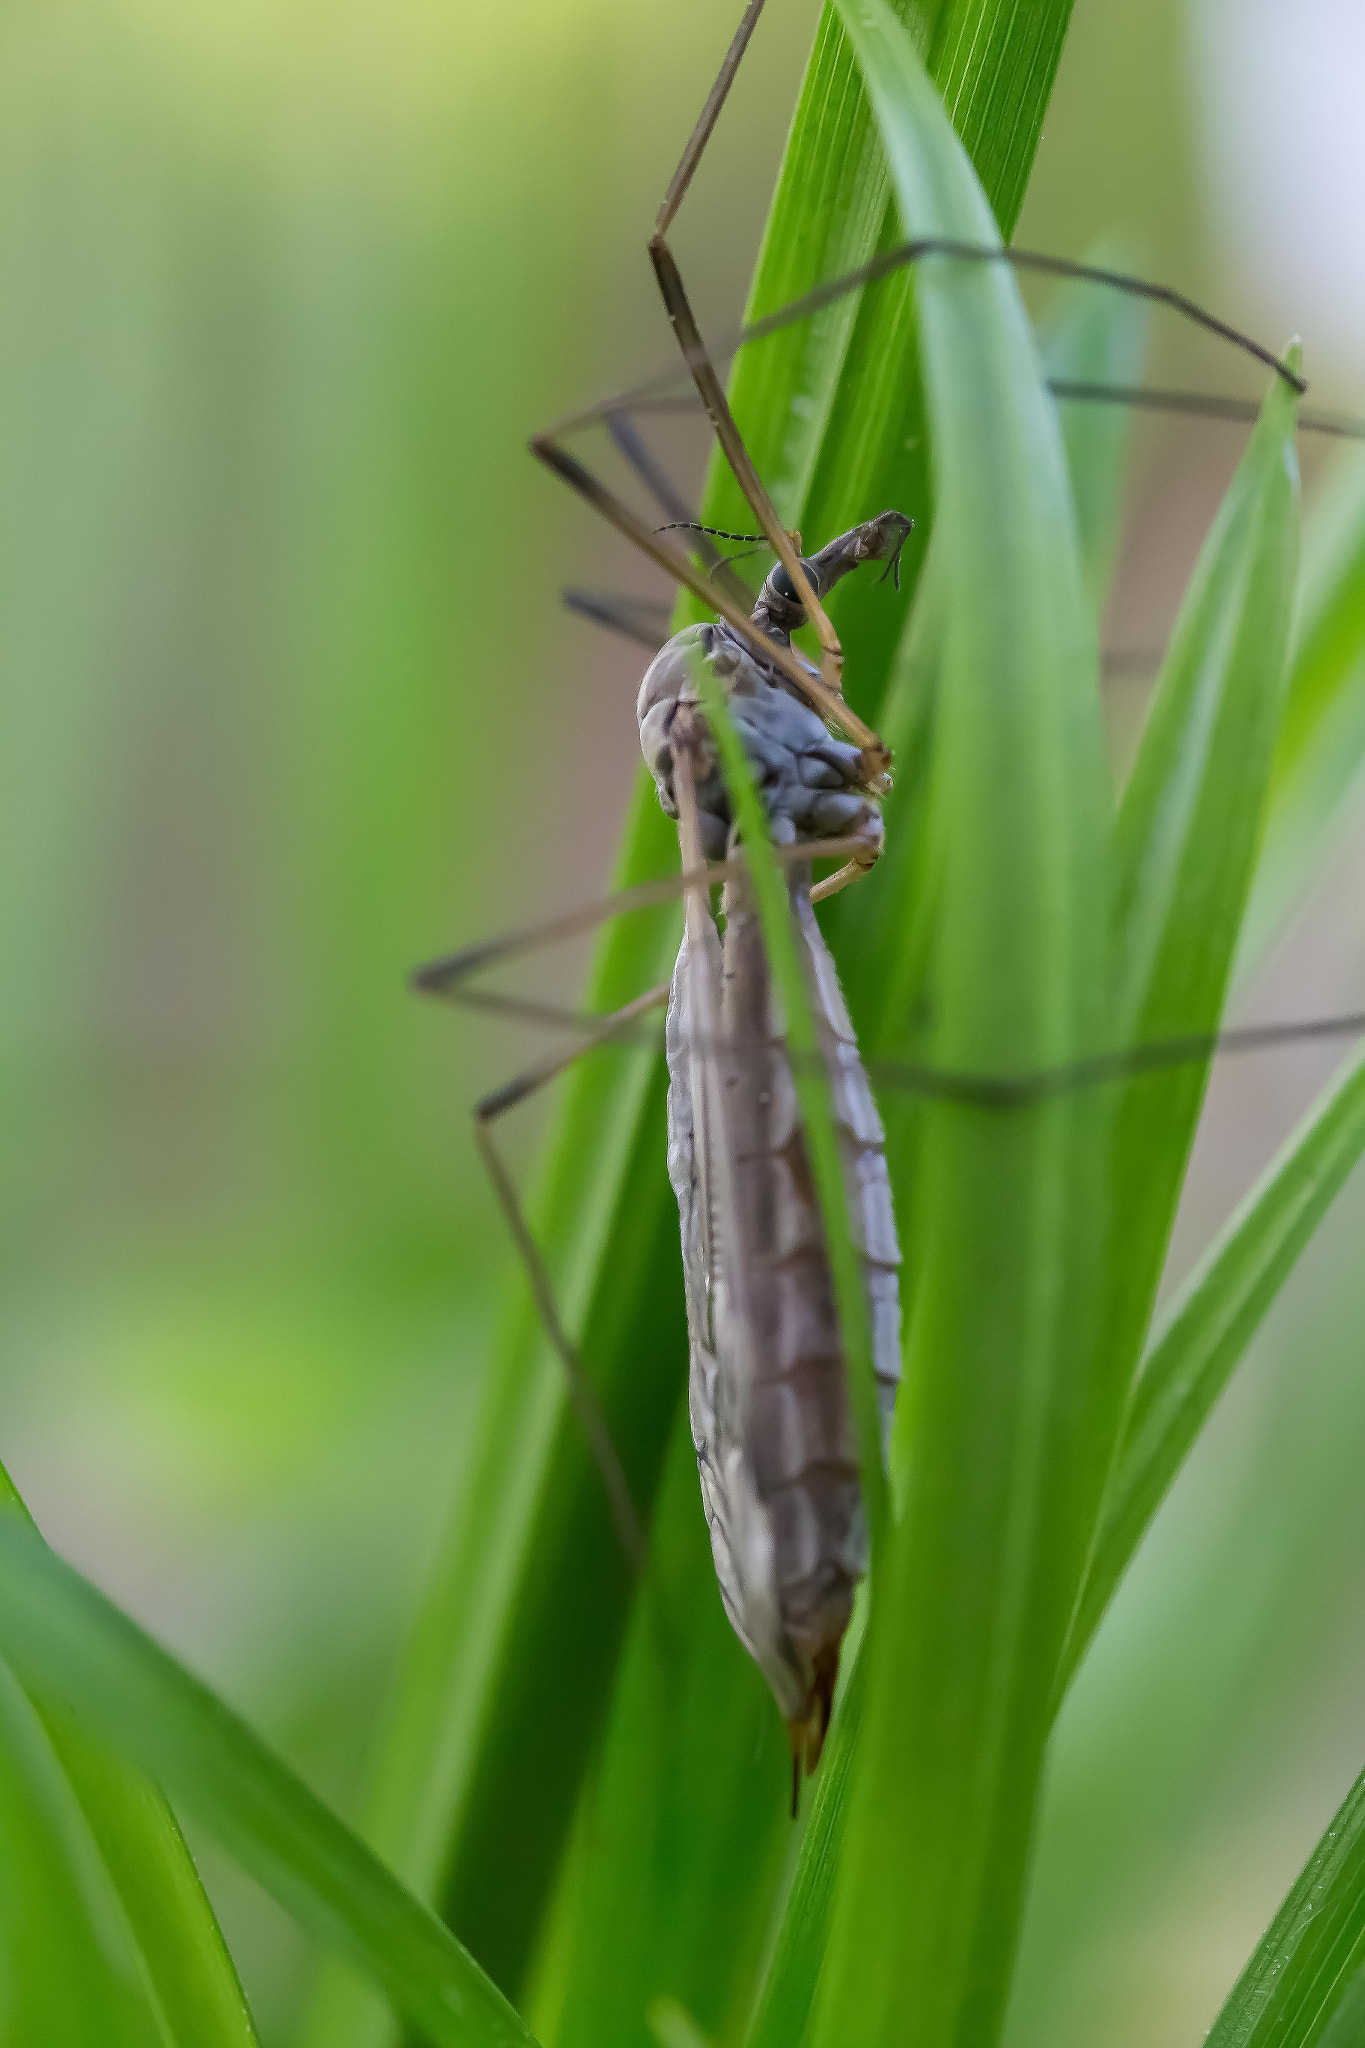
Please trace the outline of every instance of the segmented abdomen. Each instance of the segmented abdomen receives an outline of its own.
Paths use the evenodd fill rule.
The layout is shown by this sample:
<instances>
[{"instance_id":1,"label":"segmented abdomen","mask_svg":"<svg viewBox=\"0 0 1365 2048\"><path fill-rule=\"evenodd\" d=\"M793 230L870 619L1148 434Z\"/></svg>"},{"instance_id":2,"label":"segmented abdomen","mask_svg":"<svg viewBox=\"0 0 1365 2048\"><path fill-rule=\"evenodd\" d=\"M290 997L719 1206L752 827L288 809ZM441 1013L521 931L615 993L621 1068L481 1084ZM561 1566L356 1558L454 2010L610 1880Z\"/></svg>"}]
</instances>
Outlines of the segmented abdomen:
<instances>
[{"instance_id":1,"label":"segmented abdomen","mask_svg":"<svg viewBox=\"0 0 1365 2048\"><path fill-rule=\"evenodd\" d=\"M856 1583L866 1568L866 1541L847 1377L819 1205L815 1195L780 1011L756 914L741 890L730 889L721 959L721 1047L705 1064L708 1142L714 1149L723 1116L728 1126L737 1219L706 1212L717 1181L699 1144L686 1044L689 1022L686 945L679 960L669 1012L670 1172L680 1204L691 1338L691 1416L718 1575L732 1623L768 1677L784 1713L819 1746ZM792 903L832 1083L852 1224L866 1276L884 1428L889 1425L899 1374L898 1250L879 1118L864 1074L831 958L815 922L803 878L793 878ZM743 1266L732 1274L736 1243L743 1246Z\"/></svg>"}]
</instances>

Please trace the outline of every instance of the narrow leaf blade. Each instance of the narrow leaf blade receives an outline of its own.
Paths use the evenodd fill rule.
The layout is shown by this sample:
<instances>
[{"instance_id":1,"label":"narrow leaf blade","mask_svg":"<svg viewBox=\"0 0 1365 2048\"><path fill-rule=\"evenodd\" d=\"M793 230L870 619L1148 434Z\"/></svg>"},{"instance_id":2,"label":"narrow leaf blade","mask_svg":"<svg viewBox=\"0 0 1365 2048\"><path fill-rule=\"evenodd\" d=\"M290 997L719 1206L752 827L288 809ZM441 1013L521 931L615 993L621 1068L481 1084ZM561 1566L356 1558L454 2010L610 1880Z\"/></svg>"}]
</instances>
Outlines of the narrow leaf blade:
<instances>
[{"instance_id":1,"label":"narrow leaf blade","mask_svg":"<svg viewBox=\"0 0 1365 2048\"><path fill-rule=\"evenodd\" d=\"M1365 1959L1365 1776L1361 1775L1337 1812L1240 1977L1207 2038L1208 2048L1308 2048L1324 2038L1328 2025L1354 1987Z\"/></svg>"},{"instance_id":2,"label":"narrow leaf blade","mask_svg":"<svg viewBox=\"0 0 1365 2048\"><path fill-rule=\"evenodd\" d=\"M1298 477L1294 441L1296 394L1277 377L1201 554L1179 615L1117 823L1114 852L1116 1042L1122 1047L1216 1031L1221 1015L1251 879L1283 702L1286 656L1298 546ZM1131 1081L1119 1091L1110 1173L1108 1346L1130 1372L1147 1328L1205 1088L1208 1060Z\"/></svg>"},{"instance_id":3,"label":"narrow leaf blade","mask_svg":"<svg viewBox=\"0 0 1365 2048\"><path fill-rule=\"evenodd\" d=\"M1365 1151L1365 1049L1352 1058L1299 1125L1175 1297L1161 1320L1137 1385L1066 1657L1063 1684L1075 1669L1164 1497L1271 1304L1331 1202Z\"/></svg>"},{"instance_id":4,"label":"narrow leaf blade","mask_svg":"<svg viewBox=\"0 0 1365 2048\"><path fill-rule=\"evenodd\" d=\"M0 1645L27 1687L70 1703L92 1727L167 1785L258 1881L322 1941L338 1947L388 1991L402 2010L436 2042L470 2048L533 2048L532 2037L514 2012L448 1932L234 1714L44 1545L39 1537L12 1514L0 1518Z\"/></svg>"},{"instance_id":5,"label":"narrow leaf blade","mask_svg":"<svg viewBox=\"0 0 1365 2048\"><path fill-rule=\"evenodd\" d=\"M1058 1654L1118 1414L1113 1388L1087 1384L1097 1308L1092 1252L1101 1122L1072 1101L1008 1114L938 1105L929 1114L922 1213L934 1219L916 1285L905 1402L896 1422L897 1485L904 1503L886 1582L874 1584L869 1702L844 1843L840 1890L813 2031L817 2043L914 2040L923 2048L990 2041L1000 2026L1049 1711L1048 1656ZM928 259L917 281L923 372L935 454L935 550L943 549L946 629L930 792L942 880L935 959L936 1057L953 1070L995 1073L1069 1058L1095 1042L1103 1003L1104 780L1092 631L1088 633L1062 446L1013 280L1003 266ZM995 233L988 207L903 33L877 0L849 0L843 14L879 112L908 232L986 243Z\"/></svg>"},{"instance_id":6,"label":"narrow leaf blade","mask_svg":"<svg viewBox=\"0 0 1365 2048\"><path fill-rule=\"evenodd\" d=\"M1239 984L1249 980L1283 929L1348 822L1365 758L1365 454L1353 448L1340 455L1309 512L1305 533L1305 571L1299 596L1286 712L1275 756L1264 840L1240 944L1236 972Z\"/></svg>"},{"instance_id":7,"label":"narrow leaf blade","mask_svg":"<svg viewBox=\"0 0 1365 2048\"><path fill-rule=\"evenodd\" d=\"M6 1874L0 1918L0 2031L5 2039L33 2048L171 2048L172 2039L150 1993L133 1938L84 1817L48 1741L40 1717L8 1665L0 1661L0 1867Z\"/></svg>"},{"instance_id":8,"label":"narrow leaf blade","mask_svg":"<svg viewBox=\"0 0 1365 2048\"><path fill-rule=\"evenodd\" d=\"M113 1750L101 1746L68 1710L38 1701L38 1711L51 1747L81 1808L105 1868L115 1888L171 2041L203 2048L252 2048L256 2035L249 2007L216 1919L176 1820L158 1787ZM31 1516L7 1472L0 1466L0 1501L32 1528Z\"/></svg>"},{"instance_id":9,"label":"narrow leaf blade","mask_svg":"<svg viewBox=\"0 0 1365 2048\"><path fill-rule=\"evenodd\" d=\"M48 1707L42 1716L55 1752L83 1810L126 1915L172 2042L184 2048L253 2048L257 2037L245 1994L184 1839L164 1796L149 1778L109 1748L91 1741L77 1717Z\"/></svg>"}]
</instances>

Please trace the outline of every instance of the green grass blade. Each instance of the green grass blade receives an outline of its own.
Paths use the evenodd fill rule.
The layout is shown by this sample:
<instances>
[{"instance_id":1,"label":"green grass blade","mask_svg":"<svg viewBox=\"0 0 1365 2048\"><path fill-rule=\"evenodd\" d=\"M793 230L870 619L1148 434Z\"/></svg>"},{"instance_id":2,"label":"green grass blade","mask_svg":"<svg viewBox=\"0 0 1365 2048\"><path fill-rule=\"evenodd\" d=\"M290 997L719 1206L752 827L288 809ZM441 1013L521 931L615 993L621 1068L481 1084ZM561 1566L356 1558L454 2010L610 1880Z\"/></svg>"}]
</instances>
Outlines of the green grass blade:
<instances>
[{"instance_id":1,"label":"green grass blade","mask_svg":"<svg viewBox=\"0 0 1365 2048\"><path fill-rule=\"evenodd\" d=\"M38 1711L53 1751L79 1804L126 1916L172 2042L198 2048L250 2048L257 2038L246 1998L199 1876L174 1816L158 1787L113 1751L98 1744L70 1712L39 1702ZM27 1509L7 1473L0 1466L0 1499L32 1525Z\"/></svg>"},{"instance_id":2,"label":"green grass blade","mask_svg":"<svg viewBox=\"0 0 1365 2048\"><path fill-rule=\"evenodd\" d=\"M1338 457L1305 521L1305 571L1299 596L1287 707L1273 768L1265 837L1239 949L1237 979L1248 980L1276 939L1344 827L1365 754L1365 454L1353 447Z\"/></svg>"},{"instance_id":3,"label":"green grass blade","mask_svg":"<svg viewBox=\"0 0 1365 2048\"><path fill-rule=\"evenodd\" d=\"M0 1869L5 1875L0 1897L0 2037L29 2048L172 2048L173 2039L150 1993L138 1950L81 1809L49 1742L39 1714L7 1664L0 1662Z\"/></svg>"},{"instance_id":4,"label":"green grass blade","mask_svg":"<svg viewBox=\"0 0 1365 2048\"><path fill-rule=\"evenodd\" d=\"M929 1012L928 985L937 885L930 863L928 780L933 744L934 709L946 629L944 580L930 551L921 574L913 618L897 652L883 718L883 734L895 757L895 783L884 805L887 845L874 888L848 896L835 905L840 942L851 963L845 984L869 1052L901 1059L923 1056L926 1048L914 1025ZM1060 407L1064 445L1077 516L1085 587L1096 609L1107 586L1121 513L1130 422L1122 407ZM1062 293L1039 337L1047 372L1104 382L1131 381L1137 375L1146 323L1141 303L1116 295L1070 287ZM923 1106L905 1092L882 1101L896 1206L904 1242L915 1242L921 1226L916 1212L915 1165L921 1149ZM887 944L887 898L896 905L894 944Z\"/></svg>"},{"instance_id":5,"label":"green grass blade","mask_svg":"<svg viewBox=\"0 0 1365 2048\"><path fill-rule=\"evenodd\" d=\"M654 2002L648 2013L649 2025L657 2048L711 2048L711 2043L698 2027L691 2014L677 2001L665 1998Z\"/></svg>"},{"instance_id":6,"label":"green grass blade","mask_svg":"<svg viewBox=\"0 0 1365 2048\"><path fill-rule=\"evenodd\" d=\"M927 789L935 693L944 643L943 591L932 550L921 575L913 620L898 654L882 729L896 756L895 784L885 806L888 847L873 885L847 899L842 931L854 957L876 959L878 972L857 978L869 1045L905 1058L916 1049L904 1020L923 1015L932 944L931 906L937 891L929 866ZM821 1779L749 2048L776 2048L803 2033L826 1944L854 1738L860 1725L866 1669L859 1660L821 1770ZM1083 430L1072 432L1066 409L1061 416L1073 497L1076 501L1086 585L1093 598L1106 583L1122 498L1128 421L1111 408L1075 408ZM1136 377L1145 326L1141 307L1119 296L1066 291L1041 335L1048 373L1117 383ZM907 1093L889 1096L882 1104L902 1240L914 1245L923 1233L916 1202L916 1165L922 1141L924 1106ZM896 905L896 945L886 947L884 898Z\"/></svg>"},{"instance_id":7,"label":"green grass blade","mask_svg":"<svg viewBox=\"0 0 1365 2048\"><path fill-rule=\"evenodd\" d=\"M1349 1996L1358 2013L1360 1973L1365 1961L1365 1776L1361 1775L1337 1812L1237 1982L1207 2037L1207 2048L1310 2048L1327 2037L1330 2023ZM1335 2048L1360 2039L1359 2033L1342 2029L1330 2033Z\"/></svg>"},{"instance_id":8,"label":"green grass blade","mask_svg":"<svg viewBox=\"0 0 1365 2048\"><path fill-rule=\"evenodd\" d=\"M825 925L836 949L846 996L866 1057L929 1058L926 1029L933 1015L929 985L939 899L936 843L928 797L938 694L945 645L947 586L942 555L931 546L921 573L913 612L896 657L882 732L894 759L893 785L882 805L887 846L873 877L832 901ZM882 1091L879 1099L899 1240L903 1248L921 1243L925 1222L920 1209L919 1165L923 1155L926 1105L910 1091Z\"/></svg>"},{"instance_id":9,"label":"green grass blade","mask_svg":"<svg viewBox=\"0 0 1365 2048\"><path fill-rule=\"evenodd\" d=\"M896 1451L903 1514L871 1612L868 1708L847 1825L839 1894L813 2030L816 2042L988 2043L1001 2024L1050 1705L1049 1658L1059 1654L1118 1420L1116 1390L1091 1370L1098 1303L1093 1255L1102 1114L1070 1100L1008 1113L939 1104L929 1113L923 1211L934 1223L922 1251ZM935 962L936 1057L954 1069L992 1073L1065 1059L1095 1043L1103 1022L1105 773L1099 732L1094 632L1088 631L1063 449L1014 282L1006 268L935 260L921 266L917 297L936 480L935 545L945 559L945 650L930 793L943 884ZM984 241L994 232L985 199L902 30L877 0L849 0L844 14L878 110L908 231Z\"/></svg>"},{"instance_id":10,"label":"green grass blade","mask_svg":"<svg viewBox=\"0 0 1365 2048\"><path fill-rule=\"evenodd\" d=\"M822 1760L813 1806L801 1846L799 1866L788 1897L775 1948L749 2031L745 2036L745 2048L784 2048L803 2039L823 1964L834 1903L841 1841L854 1757L863 1724L867 1684L867 1663L860 1653L847 1675Z\"/></svg>"},{"instance_id":11,"label":"green grass blade","mask_svg":"<svg viewBox=\"0 0 1365 2048\"><path fill-rule=\"evenodd\" d=\"M471 1481L444 1549L400 1684L365 1832L421 1895L434 1898L504 1986L519 1983L609 1694L630 1597L592 1467L518 1281L517 1307L499 1343ZM648 1508L683 1391L686 1348L675 1208L664 1170L663 1082L659 1069L591 1064L567 1081L535 1219L638 1501ZM739 359L733 385L736 416L781 508L815 536L817 520L837 531L866 516L861 471L839 453L855 412L864 440L908 465L883 492L923 514L926 449L913 452L913 334L902 316L877 412L855 362L841 377L848 329L831 316L828 326L792 329ZM841 26L827 10L791 134L749 308L756 314L871 256L889 215L884 155ZM955 85L1007 228L1030 168L1071 0L1045 0L1026 20L1002 0L928 9L906 3L936 50L953 51ZM587 999L604 1008L667 976L681 919L668 916L603 937ZM851 613L848 676L858 708L875 717L905 612L884 589L866 634ZM662 873L677 863L673 834L646 775L638 785L617 874L622 883ZM384 2038L339 1989L316 2020L317 2048ZM702 516L731 526L723 484L712 474ZM809 484L821 463L826 482L817 508ZM642 1840L640 1883L656 1865ZM563 1705L551 1718L542 1709L550 1691ZM515 1815L516 1855L502 1854Z\"/></svg>"},{"instance_id":12,"label":"green grass blade","mask_svg":"<svg viewBox=\"0 0 1365 2048\"><path fill-rule=\"evenodd\" d=\"M252 2048L257 2038L247 2001L220 1930L176 1820L158 1786L113 1751L90 1740L77 1718L46 1707L41 1714L55 1753L82 1808L136 1940L171 2041L184 2048Z\"/></svg>"},{"instance_id":13,"label":"green grass blade","mask_svg":"<svg viewBox=\"0 0 1365 2048\"><path fill-rule=\"evenodd\" d=\"M337 1947L387 1991L398 2007L435 2042L461 2048L534 2048L531 2034L452 1936L234 1714L44 1545L36 1533L13 1515L0 1518L0 1646L27 1688L68 1702L93 1729L165 1784L260 1884L321 1941Z\"/></svg>"},{"instance_id":14,"label":"green grass blade","mask_svg":"<svg viewBox=\"0 0 1365 2048\"><path fill-rule=\"evenodd\" d=\"M1251 878L1284 696L1285 664L1298 545L1298 494L1293 391L1277 377L1201 554L1179 615L1116 825L1114 853L1116 1043L1125 1046L1214 1031L1220 1019ZM1130 1082L1119 1091L1111 1170L1108 1347L1127 1371L1136 1360L1148 1323L1209 1072L1208 1060Z\"/></svg>"},{"instance_id":15,"label":"green grass blade","mask_svg":"<svg viewBox=\"0 0 1365 2048\"><path fill-rule=\"evenodd\" d=\"M891 451L884 431L886 392L872 393L864 376L843 374L862 310L852 295L799 327L786 330L738 359L731 387L732 406L776 504L812 535L840 531L896 498L896 485L849 480L848 468L884 470ZM881 136L836 8L826 6L799 100L745 315L758 319L858 265L900 236ZM1071 12L1071 0L1044 0L1024 17L1012 0L898 0L894 10L915 38L983 183L1002 233L1008 237L1018 216ZM913 319L907 316L906 284L892 283L869 295L867 305L886 309L857 347L858 361L875 363L890 385L903 384L914 363ZM721 523L748 516L733 480L717 461L708 480L707 517ZM921 447L900 488L917 503L928 504L926 451ZM818 509L812 497L819 470L826 472ZM895 409L901 415L912 399L902 387Z\"/></svg>"},{"instance_id":16,"label":"green grass blade","mask_svg":"<svg viewBox=\"0 0 1365 2048\"><path fill-rule=\"evenodd\" d=\"M1365 1970L1357 1969L1355 1975L1349 1979L1336 2003L1326 2026L1318 2038L1322 2048L1355 2048L1365 2036Z\"/></svg>"},{"instance_id":17,"label":"green grass blade","mask_svg":"<svg viewBox=\"0 0 1365 2048\"><path fill-rule=\"evenodd\" d=\"M1138 1380L1066 1657L1063 1685L1077 1666L1155 1513L1272 1301L1340 1188L1365 1151L1365 1057L1364 1050L1351 1059L1285 1144L1166 1310Z\"/></svg>"},{"instance_id":18,"label":"green grass blade","mask_svg":"<svg viewBox=\"0 0 1365 2048\"><path fill-rule=\"evenodd\" d=\"M567 1857L542 1969L551 1991L527 2009L537 2031L558 2048L598 2048L645 2041L647 2010L660 1997L675 1998L715 2041L731 2041L754 1992L772 1896L790 1845L788 1741L766 1682L733 1633L718 1597L706 1524L699 1510L695 1454L685 1414L680 1415L650 1536L651 1568L648 1584L635 1606L598 1766L590 1781L574 1854Z\"/></svg>"}]
</instances>

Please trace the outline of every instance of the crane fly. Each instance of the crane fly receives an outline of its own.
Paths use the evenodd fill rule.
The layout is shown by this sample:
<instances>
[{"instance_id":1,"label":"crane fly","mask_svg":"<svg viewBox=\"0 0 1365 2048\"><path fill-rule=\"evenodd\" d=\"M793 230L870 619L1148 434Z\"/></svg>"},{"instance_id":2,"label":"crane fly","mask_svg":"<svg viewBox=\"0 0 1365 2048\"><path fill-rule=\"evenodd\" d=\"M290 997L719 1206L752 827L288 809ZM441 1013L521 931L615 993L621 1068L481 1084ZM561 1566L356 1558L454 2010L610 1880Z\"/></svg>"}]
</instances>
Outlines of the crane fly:
<instances>
[{"instance_id":1,"label":"crane fly","mask_svg":"<svg viewBox=\"0 0 1365 2048\"><path fill-rule=\"evenodd\" d=\"M569 591L571 606L656 650L638 693L640 742L664 811L677 822L682 876L421 968L417 986L471 1005L573 1027L582 1042L545 1060L476 1105L476 1135L607 1490L622 1544L638 1567L646 1548L637 1510L583 1362L561 1319L552 1284L492 1135L493 1123L591 1047L632 1037L662 1008L669 1074L668 1172L678 1201L691 1356L689 1412L721 1597L735 1631L766 1677L790 1730L794 1783L817 1763L829 1721L841 1646L869 1551L846 1349L792 1055L712 713L718 692L761 795L767 830L786 877L788 909L834 1110L852 1236L861 1263L883 1443L900 1372L899 1256L882 1126L813 904L870 874L883 848L882 802L892 766L885 744L844 696L843 651L825 604L835 586L864 565L879 565L893 602L915 508L886 508L810 551L782 522L732 415L715 363L731 352L931 254L1063 275L1165 304L1303 389L1302 380L1274 354L1170 289L1066 259L929 237L904 244L707 350L667 239L763 6L751 0L659 212L648 252L688 374L759 533L720 533L697 523L636 430L635 418L673 405L671 376L654 378L534 437L532 451L642 552L715 615L668 637L657 606ZM587 1018L468 988L469 976L532 946L681 890L685 930L672 979L608 1015ZM1360 1030L1360 1017L1167 1041L1030 1075L952 1075L904 1062L879 1064L882 1083L1004 1109L1070 1089L1301 1036ZM654 526L567 450L564 436L599 420L666 518ZM1132 402L1231 417L1255 416L1242 402L1070 382L1053 387L1067 401ZM765 545L777 560L755 597L716 541ZM1300 424L1352 434L1358 425L1319 414ZM828 856L843 864L813 887L812 861ZM792 636L810 627L819 661L807 660Z\"/></svg>"}]
</instances>

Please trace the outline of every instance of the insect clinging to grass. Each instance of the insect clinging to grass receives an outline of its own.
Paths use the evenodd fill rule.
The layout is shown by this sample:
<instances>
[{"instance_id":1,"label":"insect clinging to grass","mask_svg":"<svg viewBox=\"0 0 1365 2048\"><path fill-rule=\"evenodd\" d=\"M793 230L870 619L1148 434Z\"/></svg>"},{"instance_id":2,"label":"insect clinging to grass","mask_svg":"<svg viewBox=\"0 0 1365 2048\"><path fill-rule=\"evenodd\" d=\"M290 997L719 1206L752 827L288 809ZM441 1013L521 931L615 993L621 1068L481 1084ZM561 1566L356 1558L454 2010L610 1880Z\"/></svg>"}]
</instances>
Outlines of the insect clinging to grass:
<instances>
[{"instance_id":1,"label":"insect clinging to grass","mask_svg":"<svg viewBox=\"0 0 1365 2048\"><path fill-rule=\"evenodd\" d=\"M690 1346L692 1429L721 1594L735 1630L766 1676L790 1730L794 1772L815 1767L829 1723L842 1642L868 1558L866 1413L876 1410L884 1447L900 1371L899 1252L880 1120L813 904L871 874L884 845L882 802L896 768L879 734L863 719L826 600L847 575L876 564L895 603L902 547L928 507L869 508L860 523L831 538L787 530L753 462L688 299L668 238L763 7L751 1L662 204L648 252L699 405L759 528L755 536L716 532L693 520L633 427L665 386L658 378L607 400L532 440L535 454L714 616L666 639L639 687L640 744L665 811L677 820L686 926L672 980L589 1022L572 1054L548 1059L476 1107L478 1137L606 1485L622 1542L638 1566L646 1553L639 1511L592 1388L592 1369L563 1325L550 1279L491 1135L494 1121L586 1049L633 1035L651 1013L664 1008L670 1081L668 1170L679 1205ZM760 903L753 838L726 748L733 736L753 783L784 881L786 918L836 1133L848 1229L858 1261L875 1387L857 1388L830 1244L831 1218L800 1099L808 1067L784 1043L790 1019ZM1066 276L1168 305L1303 388L1292 367L1172 290L1065 259L931 235L906 242L770 315L736 338L745 347L917 263L1008 265ZM1233 1041L1203 1032L1029 1075L952 1075L906 1067L903 1085L1001 1110L1128 1073L1200 1061ZM423 990L498 1008L515 1004L469 990L468 976L532 942L596 920L602 911L464 951L418 972ZM657 526L591 473L565 445L567 434L601 420L665 516ZM777 561L755 596L716 541L766 545ZM579 598L579 607L645 639L639 607ZM1143 397L1073 382L1057 394L1075 404ZM842 865L813 885L811 863L829 856ZM814 636L816 660L800 651L801 632Z\"/></svg>"}]
</instances>

